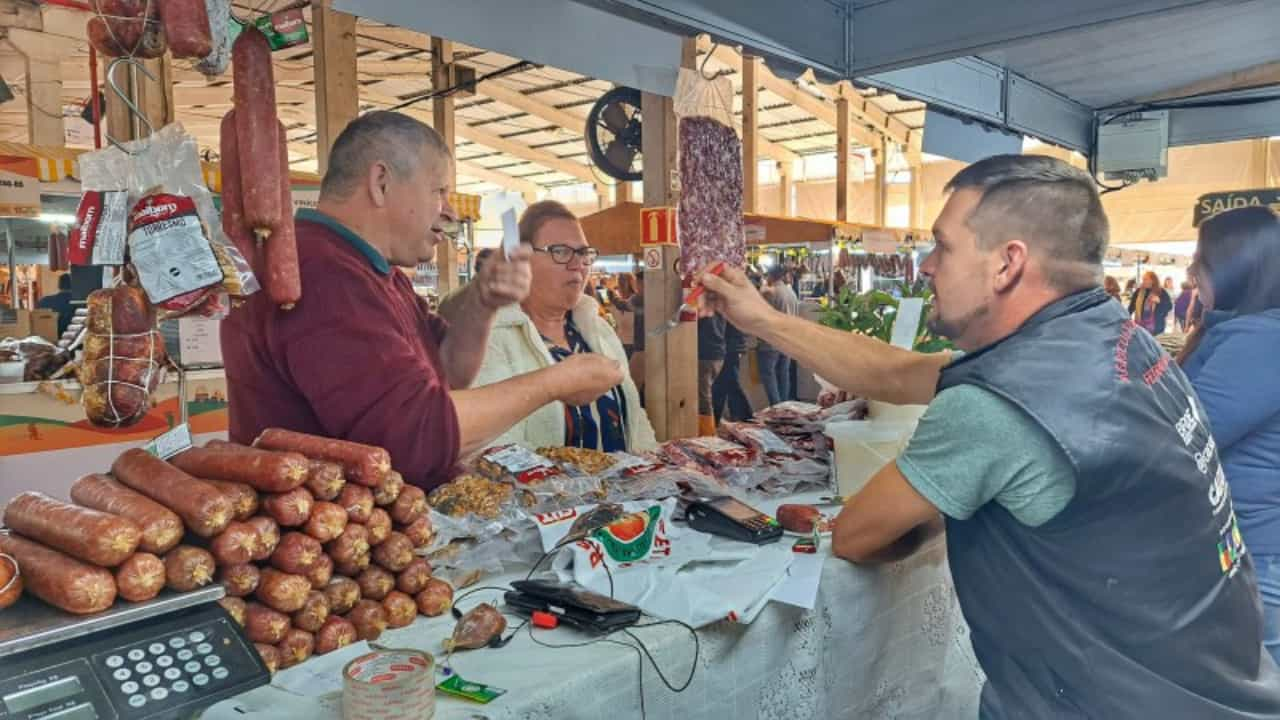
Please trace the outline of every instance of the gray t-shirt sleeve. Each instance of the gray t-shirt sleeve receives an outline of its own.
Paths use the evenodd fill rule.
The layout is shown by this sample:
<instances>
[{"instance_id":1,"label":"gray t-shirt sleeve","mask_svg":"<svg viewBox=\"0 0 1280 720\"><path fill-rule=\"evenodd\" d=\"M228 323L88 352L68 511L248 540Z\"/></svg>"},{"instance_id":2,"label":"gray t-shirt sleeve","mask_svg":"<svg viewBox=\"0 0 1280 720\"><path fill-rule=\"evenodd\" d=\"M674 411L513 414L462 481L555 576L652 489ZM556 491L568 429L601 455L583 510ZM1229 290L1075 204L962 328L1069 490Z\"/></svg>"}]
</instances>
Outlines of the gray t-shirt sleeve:
<instances>
[{"instance_id":1,"label":"gray t-shirt sleeve","mask_svg":"<svg viewBox=\"0 0 1280 720\"><path fill-rule=\"evenodd\" d=\"M968 519L985 503L996 501L1026 526L1038 526L1053 518L1068 504L1075 491L1074 471L1064 453L1041 426L1008 400L974 385L959 385L940 392L927 409L907 447L897 460L898 468L911 485L944 514L955 519Z\"/></svg>"}]
</instances>

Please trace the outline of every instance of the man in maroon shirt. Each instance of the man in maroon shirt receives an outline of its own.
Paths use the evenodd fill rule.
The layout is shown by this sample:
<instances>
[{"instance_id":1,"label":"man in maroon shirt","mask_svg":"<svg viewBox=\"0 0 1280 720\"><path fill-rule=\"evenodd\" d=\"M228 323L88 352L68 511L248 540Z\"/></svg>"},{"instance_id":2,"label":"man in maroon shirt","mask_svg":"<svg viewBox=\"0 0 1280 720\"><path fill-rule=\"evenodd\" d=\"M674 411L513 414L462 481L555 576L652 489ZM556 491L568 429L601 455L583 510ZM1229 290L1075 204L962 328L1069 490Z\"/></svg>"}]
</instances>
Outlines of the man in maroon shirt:
<instances>
[{"instance_id":1,"label":"man in maroon shirt","mask_svg":"<svg viewBox=\"0 0 1280 720\"><path fill-rule=\"evenodd\" d=\"M269 426L361 442L386 448L406 480L428 489L447 480L459 456L479 449L533 411L555 400L574 405L590 403L621 381L622 367L599 355L581 355L554 366L482 388L466 389L479 370L495 311L525 298L530 285L529 250L523 247L509 259L495 252L443 318L429 312L405 275L392 266L409 268L431 260L439 243L450 249L440 225L454 217L448 202L452 157L442 138L433 129L403 114L377 111L351 122L333 145L317 209L299 211L296 226L303 297L292 310L281 310L258 292L224 321L221 338L230 404L230 439L247 444Z\"/></svg>"}]
</instances>

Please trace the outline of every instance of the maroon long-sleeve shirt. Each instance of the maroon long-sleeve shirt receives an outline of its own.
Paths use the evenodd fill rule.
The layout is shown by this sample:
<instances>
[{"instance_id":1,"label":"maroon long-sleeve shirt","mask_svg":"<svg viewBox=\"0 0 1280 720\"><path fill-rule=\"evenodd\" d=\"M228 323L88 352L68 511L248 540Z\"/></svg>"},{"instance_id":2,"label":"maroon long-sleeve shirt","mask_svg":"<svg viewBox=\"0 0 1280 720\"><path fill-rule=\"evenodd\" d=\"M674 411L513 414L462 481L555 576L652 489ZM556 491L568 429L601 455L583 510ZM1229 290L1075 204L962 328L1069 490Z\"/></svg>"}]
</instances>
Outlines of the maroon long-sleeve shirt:
<instances>
[{"instance_id":1,"label":"maroon long-sleeve shirt","mask_svg":"<svg viewBox=\"0 0 1280 720\"><path fill-rule=\"evenodd\" d=\"M459 453L460 434L439 351L447 329L445 320L429 312L403 273L391 269L385 258L348 228L316 210L299 211L296 224L303 297L291 311L280 310L259 292L222 322L221 341L229 394L230 439L248 445L264 428L275 427L376 445L388 449L394 467L411 483L427 489L446 481Z\"/></svg>"}]
</instances>

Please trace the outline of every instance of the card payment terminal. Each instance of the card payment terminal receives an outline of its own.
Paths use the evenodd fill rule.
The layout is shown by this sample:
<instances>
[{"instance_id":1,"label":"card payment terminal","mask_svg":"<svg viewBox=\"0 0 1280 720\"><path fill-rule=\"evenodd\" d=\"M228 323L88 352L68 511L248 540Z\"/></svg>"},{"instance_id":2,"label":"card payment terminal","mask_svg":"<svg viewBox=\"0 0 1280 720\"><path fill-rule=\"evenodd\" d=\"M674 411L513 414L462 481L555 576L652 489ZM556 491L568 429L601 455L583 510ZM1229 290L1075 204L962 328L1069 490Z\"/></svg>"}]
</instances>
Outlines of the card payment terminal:
<instances>
[{"instance_id":1,"label":"card payment terminal","mask_svg":"<svg viewBox=\"0 0 1280 720\"><path fill-rule=\"evenodd\" d=\"M778 541L782 535L782 528L775 519L734 498L727 496L691 502L685 511L689 526L699 531L753 544L765 544Z\"/></svg>"}]
</instances>

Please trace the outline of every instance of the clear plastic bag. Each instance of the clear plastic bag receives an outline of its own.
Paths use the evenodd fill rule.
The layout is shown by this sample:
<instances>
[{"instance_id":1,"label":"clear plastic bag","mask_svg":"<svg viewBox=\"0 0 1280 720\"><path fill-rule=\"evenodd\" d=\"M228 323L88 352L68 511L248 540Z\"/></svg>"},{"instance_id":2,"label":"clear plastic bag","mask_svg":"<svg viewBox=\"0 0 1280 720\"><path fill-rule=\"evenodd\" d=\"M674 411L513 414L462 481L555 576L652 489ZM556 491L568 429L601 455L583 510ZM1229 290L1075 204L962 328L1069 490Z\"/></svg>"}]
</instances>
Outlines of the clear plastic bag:
<instances>
[{"instance_id":1,"label":"clear plastic bag","mask_svg":"<svg viewBox=\"0 0 1280 720\"><path fill-rule=\"evenodd\" d=\"M220 317L226 314L226 304L215 297L219 288L234 296L246 296L262 289L248 262L221 230L220 217L209 190L205 187L195 139L184 131L180 124L175 123L166 126L144 139L124 143L123 148L112 147L84 154L78 160L84 190L127 194L127 207L133 209L125 219L131 221L140 209L145 198L158 192L190 200L193 204L200 231L209 248L205 253L187 246L193 262L212 262L218 271L219 281L195 294L183 294L167 308L160 307L162 317L175 317L192 312L211 317ZM135 269L144 280L165 257L165 244L158 244L154 249L158 254L139 267L135 262ZM98 233L114 237L125 234L126 228L102 227L110 218L104 213ZM113 215L109 221L114 224L120 220ZM132 252L134 244L132 237L128 242ZM185 262L182 258L175 259L170 262Z\"/></svg>"}]
</instances>

